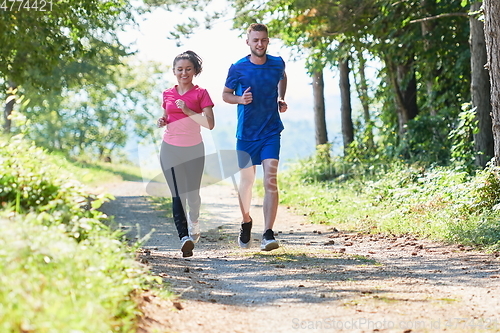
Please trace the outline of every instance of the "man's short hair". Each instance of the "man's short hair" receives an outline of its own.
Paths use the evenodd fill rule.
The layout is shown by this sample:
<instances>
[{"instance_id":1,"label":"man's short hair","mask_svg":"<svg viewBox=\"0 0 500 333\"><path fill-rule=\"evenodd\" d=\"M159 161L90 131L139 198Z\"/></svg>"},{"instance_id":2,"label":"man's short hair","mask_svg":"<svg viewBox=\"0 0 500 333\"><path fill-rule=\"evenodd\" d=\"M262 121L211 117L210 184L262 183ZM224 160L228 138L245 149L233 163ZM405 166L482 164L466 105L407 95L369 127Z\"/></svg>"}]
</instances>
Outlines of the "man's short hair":
<instances>
[{"instance_id":1,"label":"man's short hair","mask_svg":"<svg viewBox=\"0 0 500 333\"><path fill-rule=\"evenodd\" d=\"M268 33L268 29L266 25L264 24L256 23L254 23L250 25L247 30L247 34L250 34L251 31L263 31L267 33Z\"/></svg>"}]
</instances>

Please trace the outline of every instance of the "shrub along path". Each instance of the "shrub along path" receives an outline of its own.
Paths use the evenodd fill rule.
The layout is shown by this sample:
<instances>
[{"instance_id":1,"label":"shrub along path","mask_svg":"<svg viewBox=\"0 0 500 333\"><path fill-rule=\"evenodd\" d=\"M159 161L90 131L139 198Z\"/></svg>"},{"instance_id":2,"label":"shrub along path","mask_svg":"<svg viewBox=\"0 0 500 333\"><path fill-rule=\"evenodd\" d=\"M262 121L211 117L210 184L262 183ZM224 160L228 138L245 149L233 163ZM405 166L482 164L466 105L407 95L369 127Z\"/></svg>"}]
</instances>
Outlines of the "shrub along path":
<instances>
[{"instance_id":1,"label":"shrub along path","mask_svg":"<svg viewBox=\"0 0 500 333\"><path fill-rule=\"evenodd\" d=\"M149 294L142 295L142 308L145 314L138 332L329 332L338 331L361 332L383 331L392 332L430 332L434 331L471 332L500 332L500 257L496 254L485 254L463 246L442 244L409 236L371 235L336 229L334 225L312 225L286 207L280 207L275 228L282 246L277 250L266 253L259 251L259 241L262 228L262 198L254 201L252 215L254 220L253 247L247 250L238 249L236 242L240 218L235 191L229 185L217 184L202 189L203 213L200 220L202 237L196 246L194 256L187 259L182 258L173 222L147 198L148 193L142 183L122 182L107 185L102 189L117 196L115 201L105 204L102 210L111 215L134 235L140 225L140 235L156 229L141 251L140 260L151 267L152 271L163 278L180 297L174 301L166 301Z\"/></svg>"}]
</instances>

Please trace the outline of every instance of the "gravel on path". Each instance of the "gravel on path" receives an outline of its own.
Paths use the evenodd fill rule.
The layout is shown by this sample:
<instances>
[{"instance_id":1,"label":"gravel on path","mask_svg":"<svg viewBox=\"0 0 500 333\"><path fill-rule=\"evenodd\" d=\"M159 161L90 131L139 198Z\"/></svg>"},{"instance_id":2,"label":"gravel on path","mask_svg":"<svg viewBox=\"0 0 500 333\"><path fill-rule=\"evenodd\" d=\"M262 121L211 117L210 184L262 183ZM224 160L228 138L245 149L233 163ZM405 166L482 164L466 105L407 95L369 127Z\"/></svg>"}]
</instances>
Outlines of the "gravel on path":
<instances>
[{"instance_id":1,"label":"gravel on path","mask_svg":"<svg viewBox=\"0 0 500 333\"><path fill-rule=\"evenodd\" d=\"M139 331L144 333L163 332L349 332L500 332L500 257L496 254L486 254L464 246L444 244L410 236L370 235L336 229L334 225L308 223L305 217L293 213L286 207L280 206L275 228L281 248L270 252L260 252L259 246L263 223L261 198L254 198L251 214L254 220L253 245L248 251L238 248L236 241L241 219L235 190L230 185L220 183L204 187L201 192L203 206L200 221L202 236L191 258L182 258L177 235L172 219L156 208L149 199L146 184L139 182L120 182L104 185L102 190L114 195L117 199L105 204L102 209L130 232L132 238L151 234L140 254L141 260L149 265L152 272L162 277L180 297L175 301L165 301L148 294L144 294L142 309L145 313Z\"/></svg>"}]
</instances>

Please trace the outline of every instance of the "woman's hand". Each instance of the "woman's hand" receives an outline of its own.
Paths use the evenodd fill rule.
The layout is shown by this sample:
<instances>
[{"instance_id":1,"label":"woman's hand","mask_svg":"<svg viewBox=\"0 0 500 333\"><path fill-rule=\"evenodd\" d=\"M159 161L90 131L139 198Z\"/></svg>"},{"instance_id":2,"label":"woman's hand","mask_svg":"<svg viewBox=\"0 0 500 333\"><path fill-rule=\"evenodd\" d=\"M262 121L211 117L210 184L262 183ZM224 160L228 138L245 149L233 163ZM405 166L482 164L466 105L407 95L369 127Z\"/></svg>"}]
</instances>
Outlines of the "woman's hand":
<instances>
[{"instance_id":1,"label":"woman's hand","mask_svg":"<svg viewBox=\"0 0 500 333\"><path fill-rule=\"evenodd\" d=\"M186 104L183 100L179 99L175 101L176 106L183 111L183 113L189 116L191 114L190 111L192 111L188 108L187 108Z\"/></svg>"},{"instance_id":2,"label":"woman's hand","mask_svg":"<svg viewBox=\"0 0 500 333\"><path fill-rule=\"evenodd\" d=\"M160 128L166 126L166 121L165 117L162 117L158 119L157 122L157 127Z\"/></svg>"}]
</instances>

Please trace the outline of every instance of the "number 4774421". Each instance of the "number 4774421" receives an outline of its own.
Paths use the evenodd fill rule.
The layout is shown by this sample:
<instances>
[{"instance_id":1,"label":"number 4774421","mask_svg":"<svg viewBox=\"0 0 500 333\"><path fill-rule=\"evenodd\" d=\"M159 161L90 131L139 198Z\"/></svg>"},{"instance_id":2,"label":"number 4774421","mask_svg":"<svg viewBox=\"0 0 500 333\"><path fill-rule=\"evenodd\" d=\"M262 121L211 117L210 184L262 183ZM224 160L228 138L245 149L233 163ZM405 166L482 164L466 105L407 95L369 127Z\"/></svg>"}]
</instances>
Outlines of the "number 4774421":
<instances>
[{"instance_id":1,"label":"number 4774421","mask_svg":"<svg viewBox=\"0 0 500 333\"><path fill-rule=\"evenodd\" d=\"M11 11L15 12L22 11L51 11L53 5L52 0L0 0L0 11Z\"/></svg>"}]
</instances>

